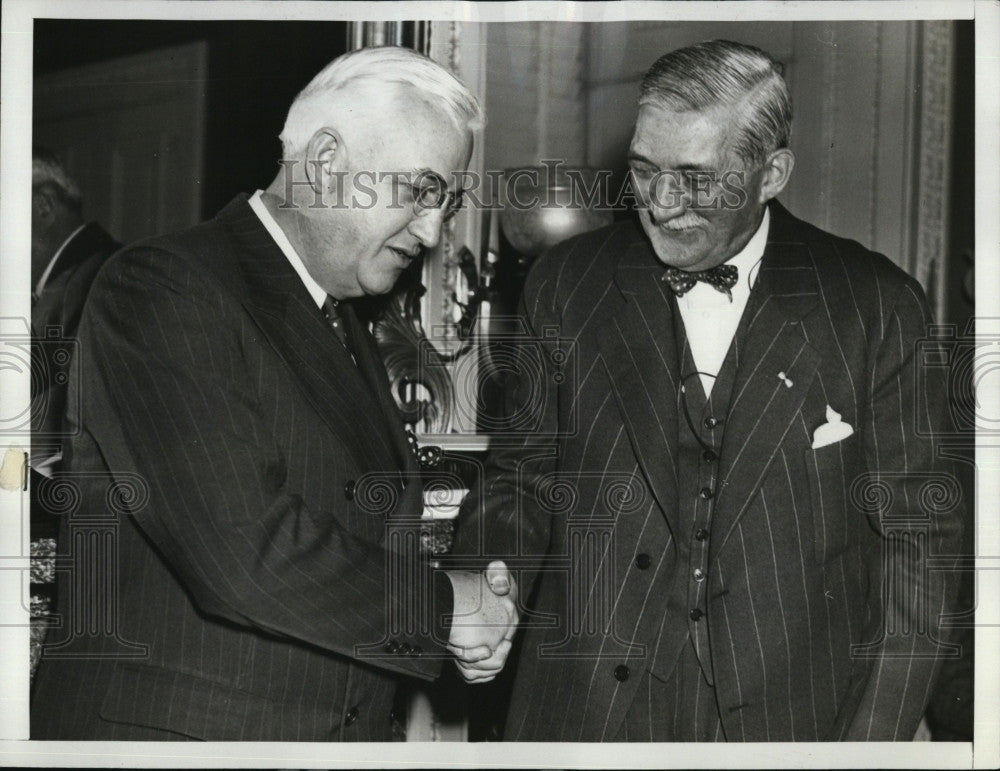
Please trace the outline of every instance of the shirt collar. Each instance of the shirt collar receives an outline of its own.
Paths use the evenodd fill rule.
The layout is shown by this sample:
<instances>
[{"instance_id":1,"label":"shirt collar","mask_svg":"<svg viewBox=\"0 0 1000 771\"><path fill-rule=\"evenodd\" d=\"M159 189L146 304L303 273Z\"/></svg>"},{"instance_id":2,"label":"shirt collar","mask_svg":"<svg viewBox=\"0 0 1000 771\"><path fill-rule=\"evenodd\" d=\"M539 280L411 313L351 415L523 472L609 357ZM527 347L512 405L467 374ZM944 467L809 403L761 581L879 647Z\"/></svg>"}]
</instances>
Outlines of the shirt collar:
<instances>
[{"instance_id":1,"label":"shirt collar","mask_svg":"<svg viewBox=\"0 0 1000 771\"><path fill-rule=\"evenodd\" d=\"M761 222L754 234L741 251L725 262L738 267L740 276L739 284L745 284L748 291L755 284L767 242L770 217L769 208L765 207Z\"/></svg>"},{"instance_id":2,"label":"shirt collar","mask_svg":"<svg viewBox=\"0 0 1000 771\"><path fill-rule=\"evenodd\" d=\"M286 257L289 262L304 284L317 306L321 308L324 304L328 296L325 290L312 278L302 260L283 231L262 201L262 191L258 189L249 200L249 205Z\"/></svg>"},{"instance_id":3,"label":"shirt collar","mask_svg":"<svg viewBox=\"0 0 1000 771\"><path fill-rule=\"evenodd\" d=\"M86 227L86 222L77 227L62 243L51 258L37 284L35 288L35 297L39 296L44 288L54 268L57 261L69 243Z\"/></svg>"},{"instance_id":4,"label":"shirt collar","mask_svg":"<svg viewBox=\"0 0 1000 771\"><path fill-rule=\"evenodd\" d=\"M731 290L731 298L706 283L698 282L682 296L678 298L678 303L683 309L695 308L724 307L741 308L745 305L751 290L756 281L767 242L770 218L769 211L766 207L758 228L742 250L728 260L724 264L736 266L738 270L738 280Z\"/></svg>"}]
</instances>

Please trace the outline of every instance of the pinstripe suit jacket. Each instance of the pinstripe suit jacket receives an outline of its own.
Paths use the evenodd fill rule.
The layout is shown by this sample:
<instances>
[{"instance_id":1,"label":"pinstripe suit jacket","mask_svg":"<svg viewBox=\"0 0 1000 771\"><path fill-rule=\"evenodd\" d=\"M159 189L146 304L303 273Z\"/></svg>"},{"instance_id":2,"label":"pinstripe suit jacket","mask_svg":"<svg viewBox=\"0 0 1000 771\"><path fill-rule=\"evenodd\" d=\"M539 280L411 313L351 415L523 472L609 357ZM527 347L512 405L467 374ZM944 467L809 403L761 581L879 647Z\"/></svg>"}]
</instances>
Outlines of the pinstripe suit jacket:
<instances>
[{"instance_id":1,"label":"pinstripe suit jacket","mask_svg":"<svg viewBox=\"0 0 1000 771\"><path fill-rule=\"evenodd\" d=\"M953 490L930 441L916 426L936 423L943 406L942 383L921 376L914 350L930 319L920 286L883 257L799 221L774 201L768 243L750 304L721 451L710 540L706 617L710 653L725 734L730 741L910 739L919 720L942 652L938 620L952 602L953 588L942 572L928 571L925 558L957 552L961 528L955 500L931 500L928 484ZM523 313L530 335L542 342L525 344L523 371L540 375L520 385L516 414L538 421L526 440L492 450L481 489L466 502L456 548L461 553L503 556L523 566L522 594L539 578L533 613L524 617L525 634L504 738L515 740L599 741L614 739L647 671L665 681L654 643L679 651L687 633L687 608L668 607L674 581L691 580L678 566L676 458L679 376L671 307L659 263L637 223L625 223L576 237L555 248L534 266L525 288ZM812 434L825 420L827 404L840 412L855 434L838 443L813 451ZM553 350L556 333L563 341L561 355Z\"/></svg>"},{"instance_id":2,"label":"pinstripe suit jacket","mask_svg":"<svg viewBox=\"0 0 1000 771\"><path fill-rule=\"evenodd\" d=\"M111 611L96 610L110 632L98 634L70 625L54 635L40 667L32 714L32 736L67 739L115 736L109 725L144 726L209 740L388 740L392 697L398 675L437 676L442 651L426 612L406 632L412 609L428 610L429 574L404 552L422 508L421 486L374 342L348 307L343 320L358 363L355 367L290 265L242 196L211 221L192 230L130 247L111 259L95 281L81 325L81 424L72 442L67 482L79 490L78 506L66 511L62 543L76 564L59 596L64 619L95 612L80 605L107 596ZM113 549L104 579L89 575L97 547L86 536L95 521L112 529ZM439 610L450 611L450 596L438 593Z\"/></svg>"}]
</instances>

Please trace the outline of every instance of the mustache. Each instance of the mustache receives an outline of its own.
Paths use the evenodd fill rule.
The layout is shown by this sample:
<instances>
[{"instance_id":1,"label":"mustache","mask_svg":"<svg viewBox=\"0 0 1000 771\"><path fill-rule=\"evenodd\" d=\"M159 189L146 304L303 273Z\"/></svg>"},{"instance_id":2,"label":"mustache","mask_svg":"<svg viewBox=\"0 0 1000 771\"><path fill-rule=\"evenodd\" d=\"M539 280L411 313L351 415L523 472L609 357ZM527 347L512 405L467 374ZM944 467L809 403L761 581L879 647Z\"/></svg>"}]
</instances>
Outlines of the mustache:
<instances>
[{"instance_id":1,"label":"mustache","mask_svg":"<svg viewBox=\"0 0 1000 771\"><path fill-rule=\"evenodd\" d=\"M670 230L679 230L688 228L705 223L705 219L691 211L688 211L681 215L666 220L660 221L655 217L652 210L646 210L651 223L658 227Z\"/></svg>"}]
</instances>

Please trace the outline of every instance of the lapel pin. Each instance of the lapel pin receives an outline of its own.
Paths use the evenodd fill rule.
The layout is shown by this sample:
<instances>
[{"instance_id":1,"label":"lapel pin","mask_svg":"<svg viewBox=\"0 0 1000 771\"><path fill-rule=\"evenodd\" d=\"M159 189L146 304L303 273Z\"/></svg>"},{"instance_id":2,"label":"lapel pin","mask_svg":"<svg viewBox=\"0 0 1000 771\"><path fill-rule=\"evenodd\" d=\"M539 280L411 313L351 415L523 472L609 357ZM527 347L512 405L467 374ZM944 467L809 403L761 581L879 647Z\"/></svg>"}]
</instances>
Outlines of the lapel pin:
<instances>
[{"instance_id":1,"label":"lapel pin","mask_svg":"<svg viewBox=\"0 0 1000 771\"><path fill-rule=\"evenodd\" d=\"M777 377L782 380L784 384L787 388L791 388L793 385L793 381L787 377L786 373L783 371L778 373Z\"/></svg>"}]
</instances>

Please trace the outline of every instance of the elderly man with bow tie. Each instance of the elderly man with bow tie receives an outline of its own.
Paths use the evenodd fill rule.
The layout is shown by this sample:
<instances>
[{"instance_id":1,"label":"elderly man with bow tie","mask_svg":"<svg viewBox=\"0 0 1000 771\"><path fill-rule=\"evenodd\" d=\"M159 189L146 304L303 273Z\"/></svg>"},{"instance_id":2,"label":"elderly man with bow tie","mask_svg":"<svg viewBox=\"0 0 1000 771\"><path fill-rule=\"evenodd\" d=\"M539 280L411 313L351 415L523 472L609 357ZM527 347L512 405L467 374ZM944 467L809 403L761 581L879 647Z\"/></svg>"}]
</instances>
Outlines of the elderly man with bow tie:
<instances>
[{"instance_id":1,"label":"elderly man with bow tie","mask_svg":"<svg viewBox=\"0 0 1000 771\"><path fill-rule=\"evenodd\" d=\"M514 391L539 424L523 441L493 450L481 494L466 500L456 548L520 566L522 598L534 591L505 729L505 739L577 741L724 741L909 740L914 735L941 658L951 652L939 624L953 602L954 581L927 561L956 552L962 528L957 510L920 494L926 483L948 483L931 436L916 425L938 425L945 412L943 382L920 376L915 351L931 320L921 286L883 256L796 219L777 200L793 170L790 102L781 66L759 48L716 40L672 52L655 62L644 78L629 162L639 202L638 218L569 239L537 262L526 283L522 311L530 336L563 340L563 356L536 356L530 339L523 349L545 376Z\"/></svg>"}]
</instances>

